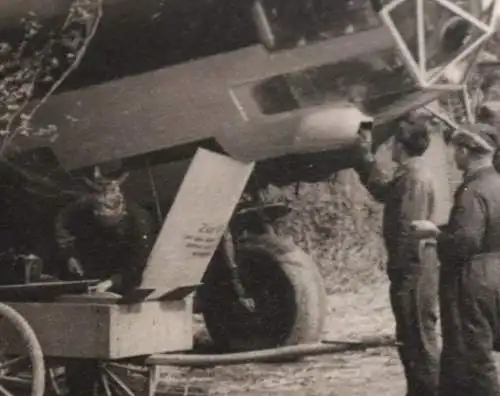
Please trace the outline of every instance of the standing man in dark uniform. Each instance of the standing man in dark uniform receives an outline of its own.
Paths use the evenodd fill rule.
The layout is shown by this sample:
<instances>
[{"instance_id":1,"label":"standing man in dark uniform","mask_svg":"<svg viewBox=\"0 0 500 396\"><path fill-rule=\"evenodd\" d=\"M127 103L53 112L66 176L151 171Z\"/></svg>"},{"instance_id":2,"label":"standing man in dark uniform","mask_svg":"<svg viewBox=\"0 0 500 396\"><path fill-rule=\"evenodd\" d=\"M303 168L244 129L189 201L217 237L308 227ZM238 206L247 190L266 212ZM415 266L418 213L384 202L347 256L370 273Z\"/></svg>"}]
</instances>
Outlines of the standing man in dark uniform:
<instances>
[{"instance_id":1,"label":"standing man in dark uniform","mask_svg":"<svg viewBox=\"0 0 500 396\"><path fill-rule=\"evenodd\" d=\"M493 126L478 124L455 134L453 140L455 147L455 160L458 168L464 172L463 181L457 190L448 225L440 228L426 221L414 222L416 236L437 237L439 255L441 263L440 299L443 345L441 359L440 396L500 396L499 383L492 351L500 347L500 176L493 166L493 156L498 147L498 132Z\"/></svg>"},{"instance_id":2,"label":"standing man in dark uniform","mask_svg":"<svg viewBox=\"0 0 500 396\"><path fill-rule=\"evenodd\" d=\"M430 145L430 134L423 119L409 116L398 120L394 137L392 158L398 165L394 175L391 179L379 169L372 154L371 131L361 128L360 133L362 153L362 160L356 169L362 182L376 200L385 204L383 224L383 235L388 255L387 270L390 282L390 299L396 323L396 338L400 344L399 353L404 369L407 382L407 396L436 396L438 387L439 361L436 335L438 284L438 264L435 241L418 241L410 237L411 221L421 219L434 219L436 190L432 175L424 165L422 156Z\"/></svg>"}]
</instances>

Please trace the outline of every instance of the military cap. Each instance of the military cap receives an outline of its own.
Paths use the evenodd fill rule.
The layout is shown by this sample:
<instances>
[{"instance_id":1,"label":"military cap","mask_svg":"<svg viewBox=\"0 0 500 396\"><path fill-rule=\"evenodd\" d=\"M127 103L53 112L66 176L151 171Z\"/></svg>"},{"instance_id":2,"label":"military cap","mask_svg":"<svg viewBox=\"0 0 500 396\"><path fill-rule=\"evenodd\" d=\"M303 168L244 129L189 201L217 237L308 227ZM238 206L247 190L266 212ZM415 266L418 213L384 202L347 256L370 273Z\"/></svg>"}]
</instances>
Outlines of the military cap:
<instances>
[{"instance_id":1,"label":"military cap","mask_svg":"<svg viewBox=\"0 0 500 396\"><path fill-rule=\"evenodd\" d=\"M452 138L453 144L462 145L471 149L479 150L485 152L494 152L500 148L500 138L497 129L491 125L479 123L466 126L456 131Z\"/></svg>"}]
</instances>

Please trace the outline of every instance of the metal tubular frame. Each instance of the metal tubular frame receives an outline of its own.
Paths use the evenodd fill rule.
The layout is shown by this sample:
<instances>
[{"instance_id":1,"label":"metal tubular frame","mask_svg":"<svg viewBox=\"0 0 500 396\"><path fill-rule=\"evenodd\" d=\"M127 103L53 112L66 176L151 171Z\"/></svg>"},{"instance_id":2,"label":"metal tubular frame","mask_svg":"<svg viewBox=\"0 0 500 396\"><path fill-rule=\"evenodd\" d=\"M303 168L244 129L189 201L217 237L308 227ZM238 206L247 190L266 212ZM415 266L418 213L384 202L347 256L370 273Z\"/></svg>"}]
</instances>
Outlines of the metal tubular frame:
<instances>
[{"instance_id":1,"label":"metal tubular frame","mask_svg":"<svg viewBox=\"0 0 500 396\"><path fill-rule=\"evenodd\" d=\"M500 2L494 1L487 12L492 14L488 24L487 24L469 13L449 0L394 0L381 7L379 15L382 20L391 33L401 54L408 71L417 82L421 88L433 90L452 91L462 90L465 83L457 84L443 84L438 82L446 73L476 51L481 49L496 31L495 16L500 13ZM469 23L479 29L482 33L475 41L471 43L454 58L447 63L444 67L439 67L433 70L427 70L426 64L427 54L425 35L425 1L433 1ZM417 31L418 47L418 59L414 59L404 39L392 19L391 12L405 1L414 1L416 5ZM464 76L464 81L467 81L469 72L475 62L468 66Z\"/></svg>"}]
</instances>

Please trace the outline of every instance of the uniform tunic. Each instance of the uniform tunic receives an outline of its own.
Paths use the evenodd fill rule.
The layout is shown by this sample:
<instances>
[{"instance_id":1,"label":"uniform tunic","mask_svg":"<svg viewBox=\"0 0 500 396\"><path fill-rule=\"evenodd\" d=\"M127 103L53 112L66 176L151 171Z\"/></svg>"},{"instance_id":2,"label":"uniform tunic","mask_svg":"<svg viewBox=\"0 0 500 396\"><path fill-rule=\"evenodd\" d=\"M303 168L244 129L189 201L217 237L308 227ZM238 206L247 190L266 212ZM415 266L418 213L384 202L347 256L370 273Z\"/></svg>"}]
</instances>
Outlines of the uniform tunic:
<instances>
[{"instance_id":1,"label":"uniform tunic","mask_svg":"<svg viewBox=\"0 0 500 396\"><path fill-rule=\"evenodd\" d=\"M427 241L418 242L409 236L411 222L415 220L433 220L436 214L435 203L436 190L432 176L423 163L423 157L414 157L399 166L392 179L386 175L373 163L365 163L357 169L360 179L374 197L380 202L384 203L383 234L388 256L387 270L390 281L390 299L396 323L396 337L400 345L399 352L407 380L408 395L436 396L438 386L438 352L435 327L437 322L438 264L435 244Z\"/></svg>"},{"instance_id":2,"label":"uniform tunic","mask_svg":"<svg viewBox=\"0 0 500 396\"><path fill-rule=\"evenodd\" d=\"M438 251L442 265L440 287L440 292L443 344L440 383L440 396L449 396L477 395L486 396L500 395L500 390L494 361L491 353L494 348L499 346L500 320L500 176L491 165L465 175L463 182L455 194L455 203L452 209L449 222L438 239Z\"/></svg>"},{"instance_id":3,"label":"uniform tunic","mask_svg":"<svg viewBox=\"0 0 500 396\"><path fill-rule=\"evenodd\" d=\"M93 212L94 205L91 198L83 198L71 204L62 211L58 217L56 224L56 237L62 256L66 260L70 257L75 257L81 262L84 272L84 277L88 279L106 279L113 275L122 274L124 283L118 289L113 291L121 292L137 286L141 282L144 269L154 241L149 215L145 210L132 203L128 203L124 217L114 226L103 226L97 220Z\"/></svg>"}]
</instances>

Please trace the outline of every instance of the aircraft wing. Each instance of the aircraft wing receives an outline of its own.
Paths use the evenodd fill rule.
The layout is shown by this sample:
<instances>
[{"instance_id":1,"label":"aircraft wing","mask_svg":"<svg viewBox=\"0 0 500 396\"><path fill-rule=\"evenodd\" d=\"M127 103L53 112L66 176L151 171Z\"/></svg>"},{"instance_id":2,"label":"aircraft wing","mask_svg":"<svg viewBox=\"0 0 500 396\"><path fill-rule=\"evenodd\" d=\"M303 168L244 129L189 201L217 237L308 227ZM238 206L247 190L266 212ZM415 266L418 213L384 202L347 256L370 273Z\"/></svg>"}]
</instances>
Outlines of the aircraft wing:
<instances>
[{"instance_id":1,"label":"aircraft wing","mask_svg":"<svg viewBox=\"0 0 500 396\"><path fill-rule=\"evenodd\" d=\"M243 96L246 90L292 71L328 64L336 64L372 52L390 50L392 44L390 35L382 27L305 47L293 51L270 55L262 46L257 45L172 66L155 71L55 95L41 108L34 121L34 125L43 126L53 124L57 126L59 133L58 139L51 143L44 139L18 140L22 145L51 145L64 168L73 169L120 158L138 155L164 148L172 147L221 135L227 136L236 141L259 131L269 136L286 135L297 122L298 108L271 115L261 113L259 101L247 102Z\"/></svg>"}]
</instances>

